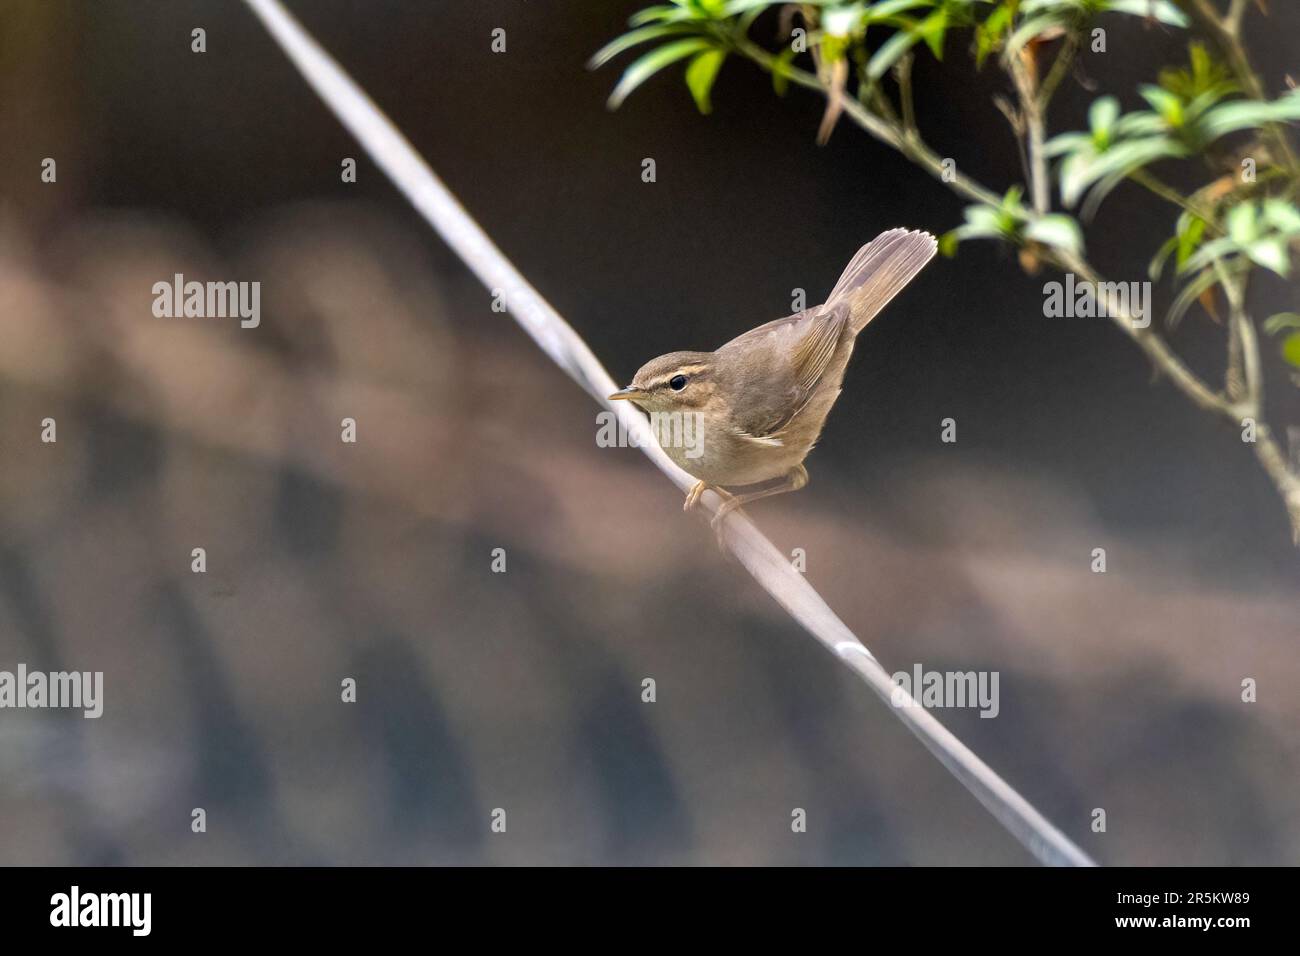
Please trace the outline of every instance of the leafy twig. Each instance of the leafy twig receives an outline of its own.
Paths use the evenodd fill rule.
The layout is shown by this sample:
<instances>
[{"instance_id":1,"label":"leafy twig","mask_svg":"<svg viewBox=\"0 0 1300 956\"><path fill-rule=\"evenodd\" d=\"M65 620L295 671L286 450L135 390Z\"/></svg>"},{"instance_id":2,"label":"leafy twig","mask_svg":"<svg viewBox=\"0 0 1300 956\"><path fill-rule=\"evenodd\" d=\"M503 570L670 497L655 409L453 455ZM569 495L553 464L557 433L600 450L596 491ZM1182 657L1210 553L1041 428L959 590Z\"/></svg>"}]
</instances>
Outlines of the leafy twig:
<instances>
[{"instance_id":1,"label":"leafy twig","mask_svg":"<svg viewBox=\"0 0 1300 956\"><path fill-rule=\"evenodd\" d=\"M1300 477L1290 468L1270 429L1258 418L1263 410L1221 395L1195 374L1150 326L1119 310L1107 309L1110 319L1142 350L1154 367L1196 406L1240 426L1244 417L1256 418L1256 441L1251 446L1277 489L1287 511L1294 541L1300 546ZM1003 198L967 175L945 167L942 159L927 146L918 132L906 130L888 118L873 114L854 97L846 97L844 114L876 139L894 148L958 194L983 205L998 207ZM770 72L779 69L791 82L826 95L827 91L817 77L786 63L777 64L777 58L742 35L732 35L726 40L731 48ZM1044 255L1045 260L1100 288L1106 281L1079 251L1053 250ZM1257 348L1252 328L1247 336L1242 336L1239 321L1233 324L1241 346ZM1040 194L1034 211L1025 217L1031 223L1043 215L1037 206L1046 204ZM1030 179L1043 183L1041 159ZM1035 90L1025 87L1030 100L1036 103ZM1258 370L1258 354L1247 360ZM1145 185L1159 182L1147 177Z\"/></svg>"},{"instance_id":2,"label":"leafy twig","mask_svg":"<svg viewBox=\"0 0 1300 956\"><path fill-rule=\"evenodd\" d=\"M1240 35L1240 27L1246 4L1234 2L1227 16L1221 18L1211 0L1180 0L1181 4L1196 21L1219 49L1245 95L1254 100L1262 102L1268 100L1263 84L1251 63ZM1277 159L1293 174L1300 173L1300 165L1283 127L1276 123L1268 123L1266 129L1279 154Z\"/></svg>"}]
</instances>

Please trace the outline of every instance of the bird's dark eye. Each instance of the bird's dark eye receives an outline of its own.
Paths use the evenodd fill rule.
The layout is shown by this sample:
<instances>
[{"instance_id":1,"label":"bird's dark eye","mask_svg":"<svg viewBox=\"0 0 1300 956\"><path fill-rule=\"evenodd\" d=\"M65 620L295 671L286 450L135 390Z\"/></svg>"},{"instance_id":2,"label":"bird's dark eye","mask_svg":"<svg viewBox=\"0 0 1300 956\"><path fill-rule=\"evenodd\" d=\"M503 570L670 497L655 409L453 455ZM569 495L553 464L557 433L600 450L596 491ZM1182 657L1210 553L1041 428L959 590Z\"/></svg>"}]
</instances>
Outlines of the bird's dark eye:
<instances>
[{"instance_id":1,"label":"bird's dark eye","mask_svg":"<svg viewBox=\"0 0 1300 956\"><path fill-rule=\"evenodd\" d=\"M676 391L682 390L687 385L687 376L679 374L670 379L669 384L672 389Z\"/></svg>"}]
</instances>

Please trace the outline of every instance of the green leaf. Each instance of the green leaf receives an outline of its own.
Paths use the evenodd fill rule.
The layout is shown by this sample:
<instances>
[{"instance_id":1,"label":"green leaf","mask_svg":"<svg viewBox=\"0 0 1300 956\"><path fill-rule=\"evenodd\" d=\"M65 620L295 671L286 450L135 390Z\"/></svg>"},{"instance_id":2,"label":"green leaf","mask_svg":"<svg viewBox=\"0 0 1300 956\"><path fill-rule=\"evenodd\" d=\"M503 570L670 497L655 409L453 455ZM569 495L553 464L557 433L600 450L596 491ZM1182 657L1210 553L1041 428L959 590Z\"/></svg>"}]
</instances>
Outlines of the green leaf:
<instances>
[{"instance_id":1,"label":"green leaf","mask_svg":"<svg viewBox=\"0 0 1300 956\"><path fill-rule=\"evenodd\" d=\"M1111 96L1104 96L1094 101L1089 110L1089 125L1098 146L1103 149L1109 144L1113 127L1120 114L1120 108L1118 100Z\"/></svg>"},{"instance_id":2,"label":"green leaf","mask_svg":"<svg viewBox=\"0 0 1300 956\"><path fill-rule=\"evenodd\" d=\"M1171 305L1166 316L1166 322L1170 328L1177 326L1186 312L1197 300L1203 292L1215 285L1218 281L1218 277L1214 268L1207 268L1202 271L1182 289Z\"/></svg>"},{"instance_id":3,"label":"green leaf","mask_svg":"<svg viewBox=\"0 0 1300 956\"><path fill-rule=\"evenodd\" d=\"M1238 244L1245 244L1256 238L1259 234L1256 219L1256 213L1255 206L1250 203L1240 203L1229 210L1226 219L1227 232L1233 241Z\"/></svg>"},{"instance_id":4,"label":"green leaf","mask_svg":"<svg viewBox=\"0 0 1300 956\"><path fill-rule=\"evenodd\" d=\"M1247 257L1257 264L1272 271L1285 278L1289 274L1290 266L1289 252L1285 242L1281 237L1274 236L1254 241L1246 245L1243 251Z\"/></svg>"},{"instance_id":5,"label":"green leaf","mask_svg":"<svg viewBox=\"0 0 1300 956\"><path fill-rule=\"evenodd\" d=\"M1224 237L1212 241L1202 246L1192 255L1180 264L1178 271L1183 272L1194 271L1208 265L1214 261L1239 252L1241 247L1236 241L1228 237Z\"/></svg>"},{"instance_id":6,"label":"green leaf","mask_svg":"<svg viewBox=\"0 0 1300 956\"><path fill-rule=\"evenodd\" d=\"M664 45L644 55L629 66L611 94L608 103L609 109L617 109L627 97L633 91L657 72L677 61L710 48L712 43L702 38L692 38L678 41Z\"/></svg>"},{"instance_id":7,"label":"green leaf","mask_svg":"<svg viewBox=\"0 0 1300 956\"><path fill-rule=\"evenodd\" d=\"M770 6L779 6L784 0L731 0L722 7L722 17L729 17Z\"/></svg>"},{"instance_id":8,"label":"green leaf","mask_svg":"<svg viewBox=\"0 0 1300 956\"><path fill-rule=\"evenodd\" d=\"M966 206L963 212L965 223L940 237L940 251L947 256L953 256L960 241L975 238L1003 238L1014 233L1016 221L1006 209L983 204Z\"/></svg>"},{"instance_id":9,"label":"green leaf","mask_svg":"<svg viewBox=\"0 0 1300 956\"><path fill-rule=\"evenodd\" d=\"M917 32L926 43L937 60L942 60L944 41L948 24L948 15L946 9L940 8L923 20L917 27Z\"/></svg>"},{"instance_id":10,"label":"green leaf","mask_svg":"<svg viewBox=\"0 0 1300 956\"><path fill-rule=\"evenodd\" d=\"M996 8L976 29L976 67L982 67L986 59L998 46L1009 30L1012 22L1013 10L1011 6L1005 5Z\"/></svg>"},{"instance_id":11,"label":"green leaf","mask_svg":"<svg viewBox=\"0 0 1300 956\"><path fill-rule=\"evenodd\" d=\"M998 239L1004 238L1006 234L999 224L995 222L977 224L969 222L944 234L939 241L940 250L945 255L950 257L955 254L958 245L962 240L979 238Z\"/></svg>"},{"instance_id":12,"label":"green leaf","mask_svg":"<svg viewBox=\"0 0 1300 956\"><path fill-rule=\"evenodd\" d=\"M1186 154L1185 148L1164 137L1121 142L1102 153L1091 155L1080 153L1073 154L1063 163L1059 172L1063 202L1072 208L1082 195L1092 184L1117 173L1129 173L1158 159L1182 157Z\"/></svg>"},{"instance_id":13,"label":"green leaf","mask_svg":"<svg viewBox=\"0 0 1300 956\"><path fill-rule=\"evenodd\" d=\"M1041 34L1057 27L1066 27L1070 20L1063 13L1053 12L1028 19L1014 31L1006 42L1005 49L1008 54L1014 53Z\"/></svg>"},{"instance_id":14,"label":"green leaf","mask_svg":"<svg viewBox=\"0 0 1300 956\"><path fill-rule=\"evenodd\" d=\"M620 53L644 42L664 36L679 33L688 28L680 24L658 24L630 31L608 43L590 58L587 65L589 69L596 69L604 65Z\"/></svg>"},{"instance_id":15,"label":"green leaf","mask_svg":"<svg viewBox=\"0 0 1300 956\"><path fill-rule=\"evenodd\" d=\"M1187 262L1196 251L1202 240L1207 227L1206 221L1198 217L1191 217L1185 213L1180 218L1177 238L1178 242L1178 251L1176 259L1176 264L1179 271L1183 270Z\"/></svg>"},{"instance_id":16,"label":"green leaf","mask_svg":"<svg viewBox=\"0 0 1300 956\"><path fill-rule=\"evenodd\" d=\"M1188 101L1196 100L1207 96L1212 102L1238 90L1228 69L1212 57L1203 43L1197 41L1189 44L1190 69L1167 68L1159 71L1158 80L1160 86Z\"/></svg>"},{"instance_id":17,"label":"green leaf","mask_svg":"<svg viewBox=\"0 0 1300 956\"><path fill-rule=\"evenodd\" d=\"M1090 187L1086 197L1080 206L1079 214L1081 219L1088 222L1092 221L1104 200L1117 188L1128 179L1128 170L1118 170L1103 177Z\"/></svg>"},{"instance_id":18,"label":"green leaf","mask_svg":"<svg viewBox=\"0 0 1300 956\"><path fill-rule=\"evenodd\" d=\"M1084 244L1082 232L1076 220L1066 215L1055 214L1041 217L1030 222L1024 232L1025 238L1075 253L1082 252Z\"/></svg>"},{"instance_id":19,"label":"green leaf","mask_svg":"<svg viewBox=\"0 0 1300 956\"><path fill-rule=\"evenodd\" d=\"M1289 335L1283 342L1281 351L1283 359L1293 366L1300 368L1300 332L1296 332Z\"/></svg>"},{"instance_id":20,"label":"green leaf","mask_svg":"<svg viewBox=\"0 0 1300 956\"><path fill-rule=\"evenodd\" d=\"M1300 211L1288 201L1274 197L1265 200L1262 205L1263 219L1280 232L1287 235L1300 234Z\"/></svg>"},{"instance_id":21,"label":"green leaf","mask_svg":"<svg viewBox=\"0 0 1300 956\"><path fill-rule=\"evenodd\" d=\"M968 206L964 211L964 216L969 226L975 229L987 229L995 233L1000 232L1001 211L997 208L985 205Z\"/></svg>"},{"instance_id":22,"label":"green leaf","mask_svg":"<svg viewBox=\"0 0 1300 956\"><path fill-rule=\"evenodd\" d=\"M1169 258L1176 250L1179 244L1179 236L1173 236L1166 240L1157 251L1148 266L1148 275L1152 281L1158 281Z\"/></svg>"},{"instance_id":23,"label":"green leaf","mask_svg":"<svg viewBox=\"0 0 1300 956\"><path fill-rule=\"evenodd\" d=\"M796 53L792 47L786 46L772 63L771 75L774 91L779 96L783 96L788 88L790 78L792 74L791 65Z\"/></svg>"},{"instance_id":24,"label":"green leaf","mask_svg":"<svg viewBox=\"0 0 1300 956\"><path fill-rule=\"evenodd\" d=\"M1274 335L1286 329L1300 329L1300 314L1292 312L1277 313L1264 320L1262 327L1267 334Z\"/></svg>"},{"instance_id":25,"label":"green leaf","mask_svg":"<svg viewBox=\"0 0 1300 956\"><path fill-rule=\"evenodd\" d=\"M920 38L915 32L900 30L894 34L880 46L870 59L867 68L868 76L873 80L879 80L906 53L919 42Z\"/></svg>"},{"instance_id":26,"label":"green leaf","mask_svg":"<svg viewBox=\"0 0 1300 956\"><path fill-rule=\"evenodd\" d=\"M828 7L821 15L821 27L824 34L837 37L848 37L855 32L864 20L863 11L860 3L846 6Z\"/></svg>"},{"instance_id":27,"label":"green leaf","mask_svg":"<svg viewBox=\"0 0 1300 956\"><path fill-rule=\"evenodd\" d=\"M868 20L875 22L886 21L903 12L921 7L932 8L936 5L936 0L882 0L869 6L867 13Z\"/></svg>"},{"instance_id":28,"label":"green leaf","mask_svg":"<svg viewBox=\"0 0 1300 956\"><path fill-rule=\"evenodd\" d=\"M1184 14L1169 0L1110 0L1107 9L1145 18L1152 17L1159 21L1170 25L1184 28L1188 27L1189 22Z\"/></svg>"},{"instance_id":29,"label":"green leaf","mask_svg":"<svg viewBox=\"0 0 1300 956\"><path fill-rule=\"evenodd\" d=\"M1097 0L1023 0L1019 5L1019 12L1026 15L1049 10L1060 12L1079 12L1084 3L1093 2ZM1106 0L1100 0L1103 4Z\"/></svg>"},{"instance_id":30,"label":"green leaf","mask_svg":"<svg viewBox=\"0 0 1300 956\"><path fill-rule=\"evenodd\" d=\"M641 26L648 23L659 22L671 19L683 19L689 16L688 11L683 11L681 7L674 5L656 5L641 10L629 17L629 24L634 27Z\"/></svg>"},{"instance_id":31,"label":"green leaf","mask_svg":"<svg viewBox=\"0 0 1300 956\"><path fill-rule=\"evenodd\" d=\"M711 110L710 92L719 70L726 56L726 51L713 49L697 54L689 63L685 72L685 81L701 114L709 114Z\"/></svg>"},{"instance_id":32,"label":"green leaf","mask_svg":"<svg viewBox=\"0 0 1300 956\"><path fill-rule=\"evenodd\" d=\"M1120 117L1114 128L1114 135L1126 137L1144 137L1162 135L1166 132L1166 124L1158 115L1150 111L1142 110L1126 114Z\"/></svg>"},{"instance_id":33,"label":"green leaf","mask_svg":"<svg viewBox=\"0 0 1300 956\"><path fill-rule=\"evenodd\" d=\"M1140 95L1146 100L1165 123L1172 128L1180 128L1184 125L1186 117L1182 100L1176 95L1158 86L1147 84L1139 88Z\"/></svg>"},{"instance_id":34,"label":"green leaf","mask_svg":"<svg viewBox=\"0 0 1300 956\"><path fill-rule=\"evenodd\" d=\"M1067 153L1072 153L1084 148L1091 148L1093 144L1092 138L1087 134L1079 132L1068 132L1056 135L1044 145L1044 154L1049 157L1054 157Z\"/></svg>"},{"instance_id":35,"label":"green leaf","mask_svg":"<svg viewBox=\"0 0 1300 956\"><path fill-rule=\"evenodd\" d=\"M1254 128L1270 123L1300 120L1300 90L1296 90L1270 102L1244 101L1238 100L1218 106L1208 111L1197 124L1197 130L1207 143L1229 133L1248 128Z\"/></svg>"}]
</instances>

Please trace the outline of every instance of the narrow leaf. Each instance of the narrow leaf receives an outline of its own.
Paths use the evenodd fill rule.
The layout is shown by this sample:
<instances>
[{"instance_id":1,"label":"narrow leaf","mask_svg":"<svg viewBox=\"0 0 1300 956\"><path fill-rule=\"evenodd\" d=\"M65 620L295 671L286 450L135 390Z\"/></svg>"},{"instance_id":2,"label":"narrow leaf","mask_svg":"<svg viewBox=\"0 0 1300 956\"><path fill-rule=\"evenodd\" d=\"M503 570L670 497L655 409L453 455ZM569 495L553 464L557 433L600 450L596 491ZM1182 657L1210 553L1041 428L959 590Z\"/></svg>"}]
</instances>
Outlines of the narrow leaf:
<instances>
[{"instance_id":1,"label":"narrow leaf","mask_svg":"<svg viewBox=\"0 0 1300 956\"><path fill-rule=\"evenodd\" d=\"M1077 253L1083 251L1084 243L1082 232L1077 222L1070 216L1057 214L1044 216L1034 220L1026 227L1024 234L1026 238L1051 246Z\"/></svg>"},{"instance_id":2,"label":"narrow leaf","mask_svg":"<svg viewBox=\"0 0 1300 956\"><path fill-rule=\"evenodd\" d=\"M685 72L685 81L701 114L710 114L711 108L710 92L715 79L726 56L725 50L712 49L698 54L692 59Z\"/></svg>"},{"instance_id":3,"label":"narrow leaf","mask_svg":"<svg viewBox=\"0 0 1300 956\"><path fill-rule=\"evenodd\" d=\"M644 42L663 36L681 32L683 26L674 24L659 24L630 31L608 43L590 58L587 65L589 69L597 69L625 50Z\"/></svg>"},{"instance_id":4,"label":"narrow leaf","mask_svg":"<svg viewBox=\"0 0 1300 956\"><path fill-rule=\"evenodd\" d=\"M611 94L608 103L609 109L617 109L633 91L657 72L677 61L707 49L712 45L708 40L701 38L692 38L678 41L664 45L644 55L629 66Z\"/></svg>"}]
</instances>

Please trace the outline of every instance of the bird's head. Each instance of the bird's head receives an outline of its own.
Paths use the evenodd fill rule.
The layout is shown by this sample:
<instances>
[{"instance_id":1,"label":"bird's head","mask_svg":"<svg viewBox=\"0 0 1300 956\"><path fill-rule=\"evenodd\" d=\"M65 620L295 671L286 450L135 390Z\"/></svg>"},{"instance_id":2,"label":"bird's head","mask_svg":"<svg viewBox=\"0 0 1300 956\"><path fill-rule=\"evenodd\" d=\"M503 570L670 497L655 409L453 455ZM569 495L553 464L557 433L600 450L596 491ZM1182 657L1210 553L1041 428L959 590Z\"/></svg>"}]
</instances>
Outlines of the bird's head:
<instances>
[{"instance_id":1,"label":"bird's head","mask_svg":"<svg viewBox=\"0 0 1300 956\"><path fill-rule=\"evenodd\" d=\"M630 385L608 396L612 400L628 400L650 412L700 409L714 393L714 358L712 353L682 351L667 354L649 361L635 375Z\"/></svg>"}]
</instances>

